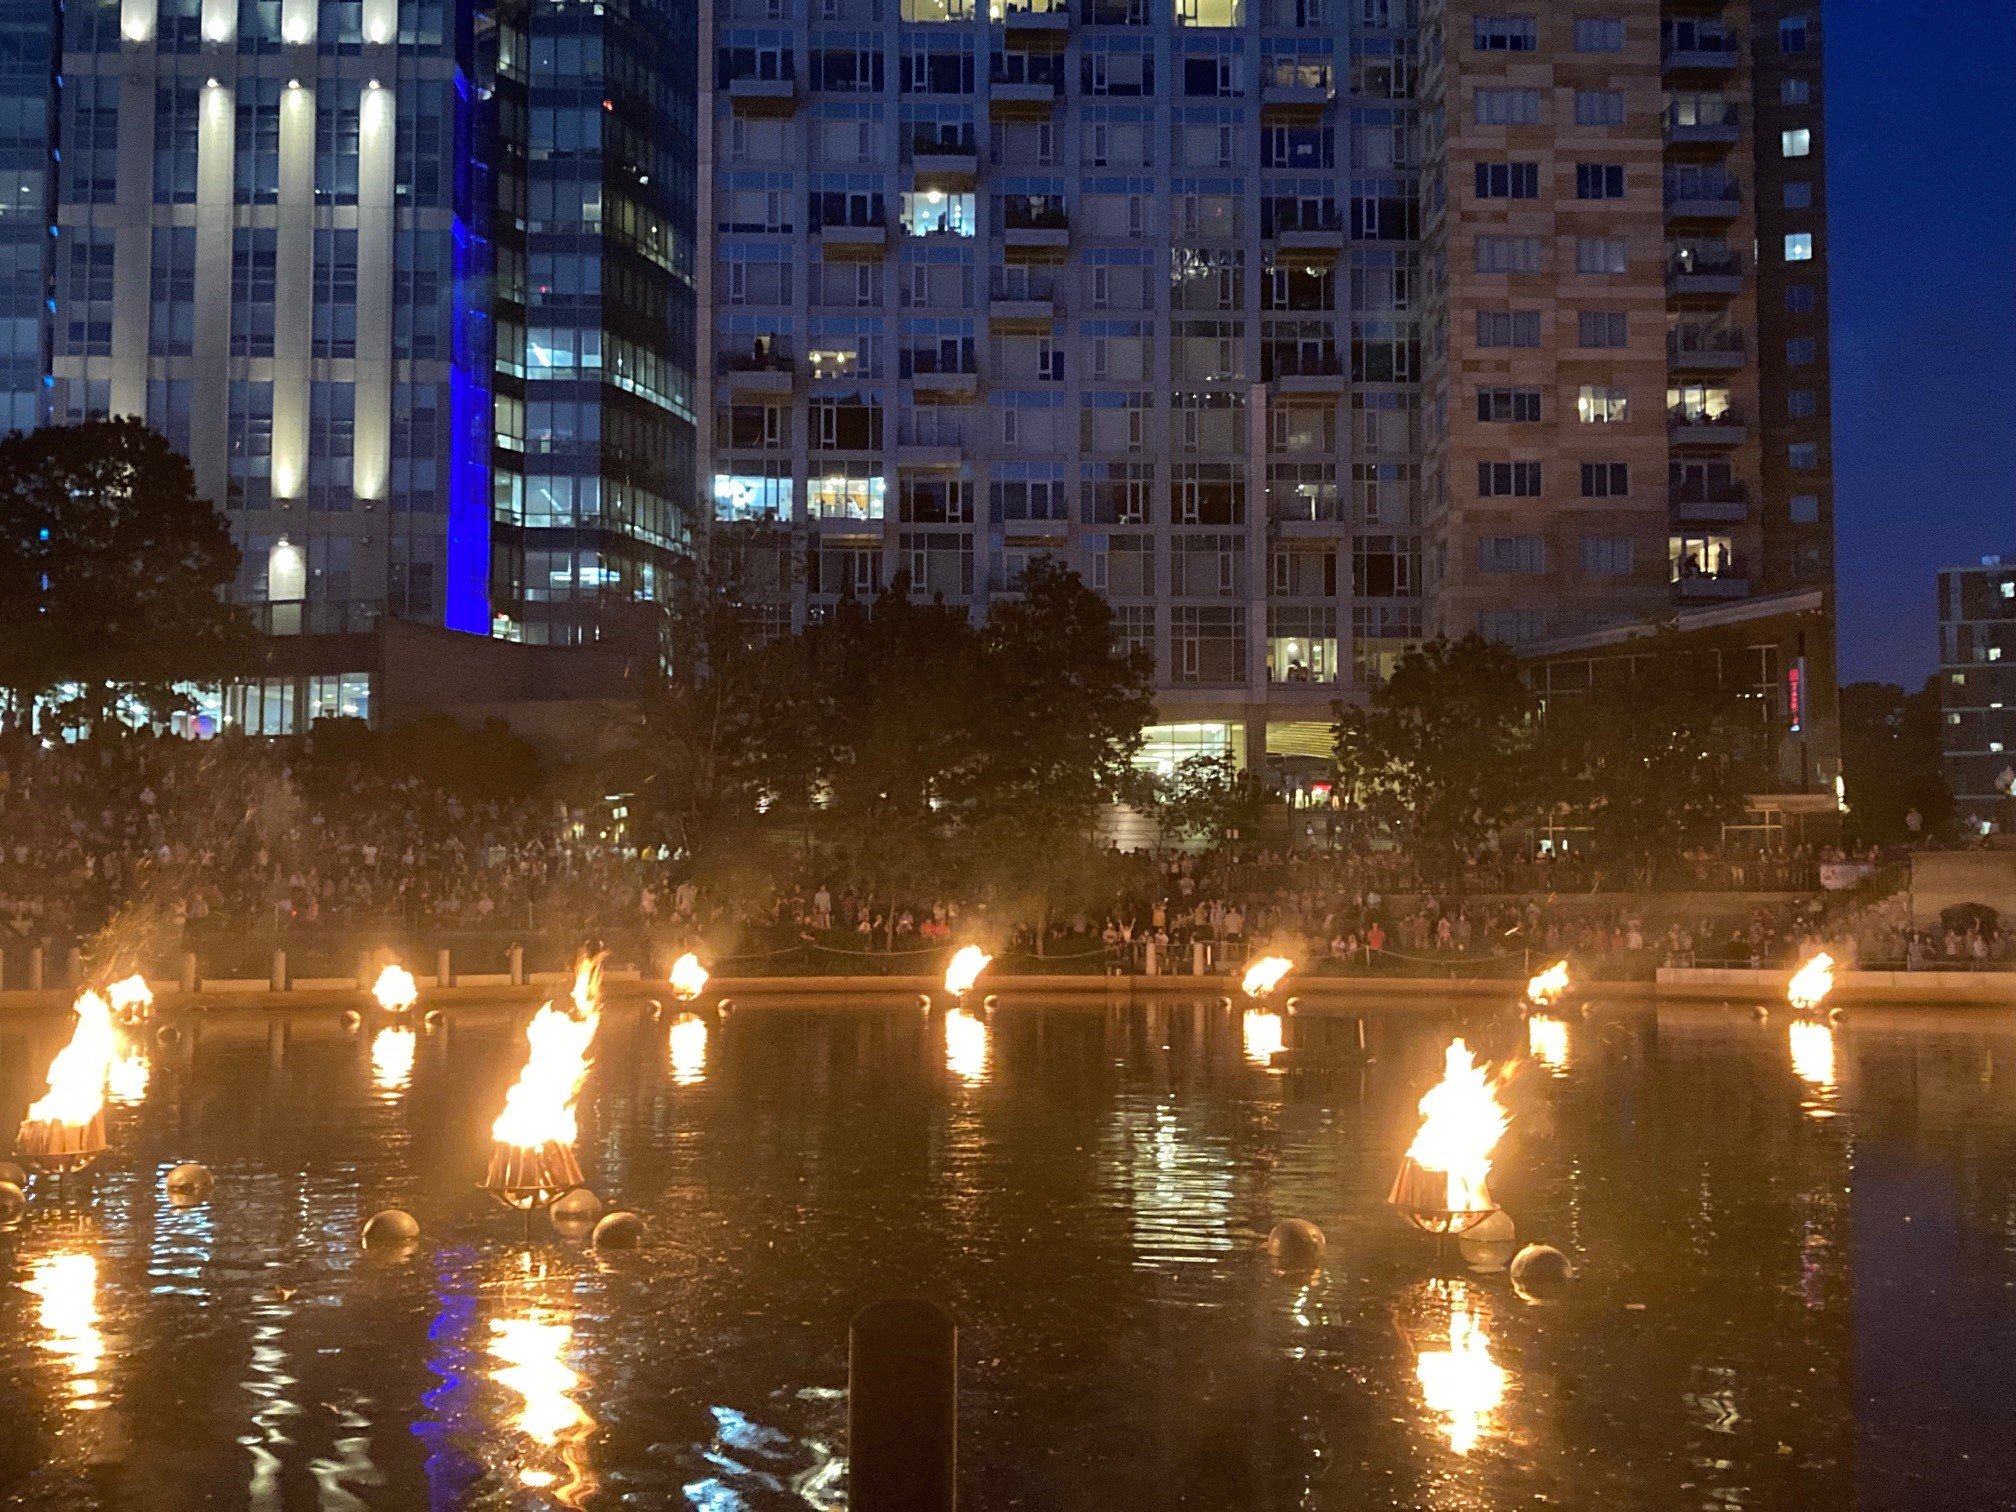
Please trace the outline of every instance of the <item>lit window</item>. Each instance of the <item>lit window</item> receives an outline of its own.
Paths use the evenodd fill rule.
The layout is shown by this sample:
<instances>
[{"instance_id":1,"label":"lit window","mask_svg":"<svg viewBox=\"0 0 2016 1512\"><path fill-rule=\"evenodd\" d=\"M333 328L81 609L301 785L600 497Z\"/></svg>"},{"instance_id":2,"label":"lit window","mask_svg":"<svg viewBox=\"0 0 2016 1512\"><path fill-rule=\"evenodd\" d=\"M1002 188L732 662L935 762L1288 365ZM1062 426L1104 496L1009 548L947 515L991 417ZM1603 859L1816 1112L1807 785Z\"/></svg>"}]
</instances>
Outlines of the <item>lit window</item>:
<instances>
[{"instance_id":1,"label":"lit window","mask_svg":"<svg viewBox=\"0 0 2016 1512\"><path fill-rule=\"evenodd\" d=\"M1992 662L2001 660L2002 655L2002 648L1998 646L1991 646L1986 649L1986 659Z\"/></svg>"},{"instance_id":2,"label":"lit window","mask_svg":"<svg viewBox=\"0 0 2016 1512\"><path fill-rule=\"evenodd\" d=\"M1787 262L1808 261L1812 260L1814 254L1812 234L1807 232L1786 233L1784 240L1784 257Z\"/></svg>"},{"instance_id":3,"label":"lit window","mask_svg":"<svg viewBox=\"0 0 2016 1512\"><path fill-rule=\"evenodd\" d=\"M1811 131L1802 127L1781 132L1781 147L1782 155L1787 158L1804 158L1810 154L1811 146Z\"/></svg>"},{"instance_id":4,"label":"lit window","mask_svg":"<svg viewBox=\"0 0 2016 1512\"><path fill-rule=\"evenodd\" d=\"M2005 598L2016 598L2016 580L2005 580L1999 584L2000 595Z\"/></svg>"},{"instance_id":5,"label":"lit window","mask_svg":"<svg viewBox=\"0 0 2016 1512\"><path fill-rule=\"evenodd\" d=\"M1578 418L1581 423L1614 423L1628 420L1628 396L1623 389L1585 385L1580 387L1578 397Z\"/></svg>"}]
</instances>

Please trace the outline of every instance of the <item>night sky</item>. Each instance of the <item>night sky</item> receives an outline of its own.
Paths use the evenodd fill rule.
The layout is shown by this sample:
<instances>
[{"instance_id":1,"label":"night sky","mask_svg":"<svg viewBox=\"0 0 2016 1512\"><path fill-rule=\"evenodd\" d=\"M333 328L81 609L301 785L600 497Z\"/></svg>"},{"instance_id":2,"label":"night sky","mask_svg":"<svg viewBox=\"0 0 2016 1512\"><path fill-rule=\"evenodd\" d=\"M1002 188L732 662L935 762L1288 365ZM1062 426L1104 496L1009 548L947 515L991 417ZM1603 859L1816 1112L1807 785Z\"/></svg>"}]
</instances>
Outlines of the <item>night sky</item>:
<instances>
[{"instance_id":1,"label":"night sky","mask_svg":"<svg viewBox=\"0 0 2016 1512\"><path fill-rule=\"evenodd\" d=\"M2010 106L2016 69L2016 6L2009 0L1946 0L1902 7L1891 0L1836 0L1827 7L1832 305L1842 681L1876 678L1917 686L1937 664L1934 571L1992 553L2016 560L2016 152Z\"/></svg>"}]
</instances>

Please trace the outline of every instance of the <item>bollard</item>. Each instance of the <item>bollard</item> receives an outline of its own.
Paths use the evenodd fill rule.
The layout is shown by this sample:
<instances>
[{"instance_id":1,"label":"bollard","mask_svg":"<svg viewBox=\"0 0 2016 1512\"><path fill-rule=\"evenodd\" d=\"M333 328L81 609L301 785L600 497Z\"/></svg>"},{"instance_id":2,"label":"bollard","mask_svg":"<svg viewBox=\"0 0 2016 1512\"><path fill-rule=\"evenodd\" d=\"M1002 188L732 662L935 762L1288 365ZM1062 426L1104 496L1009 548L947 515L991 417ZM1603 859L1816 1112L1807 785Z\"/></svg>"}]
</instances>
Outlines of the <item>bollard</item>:
<instances>
[{"instance_id":1,"label":"bollard","mask_svg":"<svg viewBox=\"0 0 2016 1512\"><path fill-rule=\"evenodd\" d=\"M1157 945L1153 940L1145 941L1144 954L1144 975L1151 977L1158 975Z\"/></svg>"},{"instance_id":2,"label":"bollard","mask_svg":"<svg viewBox=\"0 0 2016 1512\"><path fill-rule=\"evenodd\" d=\"M445 988L452 985L451 951L444 948L437 950L436 985Z\"/></svg>"},{"instance_id":3,"label":"bollard","mask_svg":"<svg viewBox=\"0 0 2016 1512\"><path fill-rule=\"evenodd\" d=\"M356 989L362 992L369 992L375 984L377 974L374 968L374 956L372 952L363 952L358 957L355 978Z\"/></svg>"},{"instance_id":4,"label":"bollard","mask_svg":"<svg viewBox=\"0 0 2016 1512\"><path fill-rule=\"evenodd\" d=\"M849 1328L848 1501L851 1512L953 1512L956 1502L957 1418L957 1327L942 1308L916 1298L871 1303L855 1315Z\"/></svg>"},{"instance_id":5,"label":"bollard","mask_svg":"<svg viewBox=\"0 0 2016 1512\"><path fill-rule=\"evenodd\" d=\"M287 990L287 958L284 948L277 948L273 951L269 981L270 989L275 992L283 992Z\"/></svg>"},{"instance_id":6,"label":"bollard","mask_svg":"<svg viewBox=\"0 0 2016 1512\"><path fill-rule=\"evenodd\" d=\"M1206 953L1206 946L1204 941L1193 941L1193 974L1201 977L1205 975L1207 970Z\"/></svg>"},{"instance_id":7,"label":"bollard","mask_svg":"<svg viewBox=\"0 0 2016 1512\"><path fill-rule=\"evenodd\" d=\"M29 986L32 991L43 991L45 971L43 946L37 945L31 950L29 960Z\"/></svg>"},{"instance_id":8,"label":"bollard","mask_svg":"<svg viewBox=\"0 0 2016 1512\"><path fill-rule=\"evenodd\" d=\"M195 953L185 951L182 956L179 982L181 991L186 994L195 994L199 989L198 961Z\"/></svg>"},{"instance_id":9,"label":"bollard","mask_svg":"<svg viewBox=\"0 0 2016 1512\"><path fill-rule=\"evenodd\" d=\"M511 985L515 987L525 985L523 946L515 943L508 950L509 970Z\"/></svg>"},{"instance_id":10,"label":"bollard","mask_svg":"<svg viewBox=\"0 0 2016 1512\"><path fill-rule=\"evenodd\" d=\"M65 965L66 985L73 989L81 989L83 982L81 951L73 946L67 952Z\"/></svg>"}]
</instances>

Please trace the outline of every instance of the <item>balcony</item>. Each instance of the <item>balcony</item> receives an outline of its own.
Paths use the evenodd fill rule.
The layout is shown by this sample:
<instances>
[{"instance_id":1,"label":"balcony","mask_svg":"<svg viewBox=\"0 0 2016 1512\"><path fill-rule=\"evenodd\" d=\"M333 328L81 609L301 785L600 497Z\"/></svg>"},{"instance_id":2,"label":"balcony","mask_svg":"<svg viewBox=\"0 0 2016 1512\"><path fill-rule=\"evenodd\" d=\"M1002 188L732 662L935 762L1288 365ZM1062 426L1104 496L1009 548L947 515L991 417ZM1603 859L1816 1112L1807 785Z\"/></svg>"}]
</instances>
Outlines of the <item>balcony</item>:
<instances>
[{"instance_id":1,"label":"balcony","mask_svg":"<svg viewBox=\"0 0 2016 1512\"><path fill-rule=\"evenodd\" d=\"M1740 48L1734 36L1699 27L1687 32L1669 34L1662 49L1662 71L1668 74L1725 74L1740 64Z\"/></svg>"},{"instance_id":2,"label":"balcony","mask_svg":"<svg viewBox=\"0 0 2016 1512\"><path fill-rule=\"evenodd\" d=\"M911 155L914 181L919 188L934 188L951 191L970 190L977 181L978 163L976 147L971 138L954 133L936 133L921 131L913 138Z\"/></svg>"},{"instance_id":3,"label":"balcony","mask_svg":"<svg viewBox=\"0 0 2016 1512\"><path fill-rule=\"evenodd\" d=\"M1743 332L1739 330L1690 329L1685 327L1668 331L1667 337L1668 370L1685 373L1723 373L1740 369L1746 361L1746 345Z\"/></svg>"},{"instance_id":4,"label":"balcony","mask_svg":"<svg viewBox=\"0 0 2016 1512\"><path fill-rule=\"evenodd\" d=\"M1271 222L1271 233L1279 253L1334 260L1342 251L1345 241L1344 221L1334 205L1295 205L1275 209Z\"/></svg>"},{"instance_id":5,"label":"balcony","mask_svg":"<svg viewBox=\"0 0 2016 1512\"><path fill-rule=\"evenodd\" d=\"M991 18L1002 23L1004 39L1008 45L1021 48L1062 48L1068 39L1072 24L1069 0L997 0L990 8Z\"/></svg>"},{"instance_id":6,"label":"balcony","mask_svg":"<svg viewBox=\"0 0 2016 1512\"><path fill-rule=\"evenodd\" d=\"M1665 186L1664 200L1665 216L1668 221L1729 221L1742 213L1742 202L1739 187L1733 178L1716 179L1688 176L1669 178Z\"/></svg>"},{"instance_id":7,"label":"balcony","mask_svg":"<svg viewBox=\"0 0 2016 1512\"><path fill-rule=\"evenodd\" d=\"M1042 334L1053 329L1055 317L1055 302L1049 298L1014 298L996 294L989 303L989 323L992 330L1003 333Z\"/></svg>"},{"instance_id":8,"label":"balcony","mask_svg":"<svg viewBox=\"0 0 2016 1512\"><path fill-rule=\"evenodd\" d=\"M816 235L824 258L829 261L850 260L876 260L886 255L889 238L887 226L880 224L831 224L821 228Z\"/></svg>"},{"instance_id":9,"label":"balcony","mask_svg":"<svg viewBox=\"0 0 2016 1512\"><path fill-rule=\"evenodd\" d=\"M978 397L979 383L977 373L968 371L915 371L911 379L915 400L920 403L970 403Z\"/></svg>"},{"instance_id":10,"label":"balcony","mask_svg":"<svg viewBox=\"0 0 2016 1512\"><path fill-rule=\"evenodd\" d=\"M1665 115L1665 142L1668 148L1678 150L1696 149L1717 155L1741 140L1740 115L1734 104L1724 107L1719 119L1703 119L1699 111L1681 112L1670 107Z\"/></svg>"},{"instance_id":11,"label":"balcony","mask_svg":"<svg viewBox=\"0 0 2016 1512\"><path fill-rule=\"evenodd\" d=\"M796 366L794 358L780 353L760 349L726 354L721 359L720 368L731 394L737 398L762 398L789 397L793 390Z\"/></svg>"},{"instance_id":12,"label":"balcony","mask_svg":"<svg viewBox=\"0 0 2016 1512\"><path fill-rule=\"evenodd\" d=\"M271 601L248 606L255 630L266 636L353 635L368 633L385 611L385 601L360 599L330 600L315 599Z\"/></svg>"},{"instance_id":13,"label":"balcony","mask_svg":"<svg viewBox=\"0 0 2016 1512\"><path fill-rule=\"evenodd\" d=\"M1679 598L1693 600L1724 600L1746 598L1750 593L1750 585L1747 578L1735 576L1726 570L1720 574L1712 576L1699 575L1678 577L1674 584Z\"/></svg>"},{"instance_id":14,"label":"balcony","mask_svg":"<svg viewBox=\"0 0 2016 1512\"><path fill-rule=\"evenodd\" d=\"M1744 272L1741 260L1734 252L1710 253L1696 250L1669 258L1667 273L1667 288L1669 297L1688 302L1720 302L1743 292Z\"/></svg>"},{"instance_id":15,"label":"balcony","mask_svg":"<svg viewBox=\"0 0 2016 1512\"><path fill-rule=\"evenodd\" d=\"M905 440L899 441L897 459L899 468L916 471L957 471L963 464L962 448L956 443L937 440Z\"/></svg>"},{"instance_id":16,"label":"balcony","mask_svg":"<svg viewBox=\"0 0 2016 1512\"><path fill-rule=\"evenodd\" d=\"M996 117L1015 118L1044 117L1052 112L1064 85L1063 60L1059 55L1021 51L1007 51L993 54L989 85L990 112Z\"/></svg>"},{"instance_id":17,"label":"balcony","mask_svg":"<svg viewBox=\"0 0 2016 1512\"><path fill-rule=\"evenodd\" d=\"M1743 445L1748 439L1748 429L1739 412L1732 407L1713 413L1700 409L1677 407L1668 410L1669 444L1678 447L1712 447L1725 448Z\"/></svg>"},{"instance_id":18,"label":"balcony","mask_svg":"<svg viewBox=\"0 0 2016 1512\"><path fill-rule=\"evenodd\" d=\"M1726 483L1685 483L1669 486L1669 515L1674 524L1733 524L1745 519L1748 511L1747 492L1740 482L1731 481Z\"/></svg>"},{"instance_id":19,"label":"balcony","mask_svg":"<svg viewBox=\"0 0 2016 1512\"><path fill-rule=\"evenodd\" d=\"M728 90L731 107L736 113L751 116L788 116L796 111L797 93L794 79L744 77L731 80Z\"/></svg>"},{"instance_id":20,"label":"balcony","mask_svg":"<svg viewBox=\"0 0 2016 1512\"><path fill-rule=\"evenodd\" d=\"M1262 115L1275 120L1315 120L1335 101L1334 71L1329 63L1283 58L1264 63L1261 78Z\"/></svg>"},{"instance_id":21,"label":"balcony","mask_svg":"<svg viewBox=\"0 0 2016 1512\"><path fill-rule=\"evenodd\" d=\"M1045 196L1005 196L1000 205L1002 241L1005 248L1030 250L1067 248L1070 242L1069 216L1060 200Z\"/></svg>"}]
</instances>

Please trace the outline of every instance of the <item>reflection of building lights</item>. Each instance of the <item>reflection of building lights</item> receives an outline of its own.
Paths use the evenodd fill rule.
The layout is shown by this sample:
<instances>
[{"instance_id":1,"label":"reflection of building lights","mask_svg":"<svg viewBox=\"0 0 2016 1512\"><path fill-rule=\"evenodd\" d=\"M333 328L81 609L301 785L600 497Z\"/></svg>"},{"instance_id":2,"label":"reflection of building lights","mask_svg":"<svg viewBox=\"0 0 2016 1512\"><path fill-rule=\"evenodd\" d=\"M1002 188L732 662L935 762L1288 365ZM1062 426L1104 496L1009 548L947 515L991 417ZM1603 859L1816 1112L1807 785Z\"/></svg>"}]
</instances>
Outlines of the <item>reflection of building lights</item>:
<instances>
[{"instance_id":1,"label":"reflection of building lights","mask_svg":"<svg viewBox=\"0 0 2016 1512\"><path fill-rule=\"evenodd\" d=\"M947 1013L944 1020L945 1040L945 1057L947 1068L964 1083L972 1084L983 1080L987 1074L990 1052L988 1027L985 1021L956 1006Z\"/></svg>"},{"instance_id":2,"label":"reflection of building lights","mask_svg":"<svg viewBox=\"0 0 2016 1512\"><path fill-rule=\"evenodd\" d=\"M1491 1357L1483 1315L1472 1304L1468 1288L1459 1283L1433 1283L1438 1291L1446 1291L1449 1299L1447 1349L1423 1350L1417 1354L1416 1373L1427 1408L1448 1418L1445 1429L1452 1451L1466 1455L1477 1443L1504 1398L1508 1375Z\"/></svg>"},{"instance_id":3,"label":"reflection of building lights","mask_svg":"<svg viewBox=\"0 0 2016 1512\"><path fill-rule=\"evenodd\" d=\"M671 1070L674 1082L680 1085L690 1085L704 1080L708 1047L709 1031L706 1021L693 1014L682 1014L672 1024L669 1033L669 1053Z\"/></svg>"},{"instance_id":4,"label":"reflection of building lights","mask_svg":"<svg viewBox=\"0 0 2016 1512\"><path fill-rule=\"evenodd\" d=\"M84 1409L95 1408L98 1385L94 1374L105 1355L96 1297L98 1273L96 1257L86 1253L63 1253L38 1258L21 1287L39 1299L37 1323L51 1335L43 1347L63 1361L70 1377L69 1387L74 1406Z\"/></svg>"},{"instance_id":5,"label":"reflection of building lights","mask_svg":"<svg viewBox=\"0 0 2016 1512\"><path fill-rule=\"evenodd\" d=\"M1569 1037L1568 1024L1563 1020L1535 1013L1528 1018L1528 1047L1530 1056L1558 1074L1566 1070L1569 1056Z\"/></svg>"},{"instance_id":6,"label":"reflection of building lights","mask_svg":"<svg viewBox=\"0 0 2016 1512\"><path fill-rule=\"evenodd\" d=\"M1283 1020L1279 1014L1261 1009L1247 1009L1242 1016L1242 1034L1244 1053L1247 1059L1255 1064L1270 1065L1274 1054L1285 1049L1285 1034Z\"/></svg>"}]
</instances>

